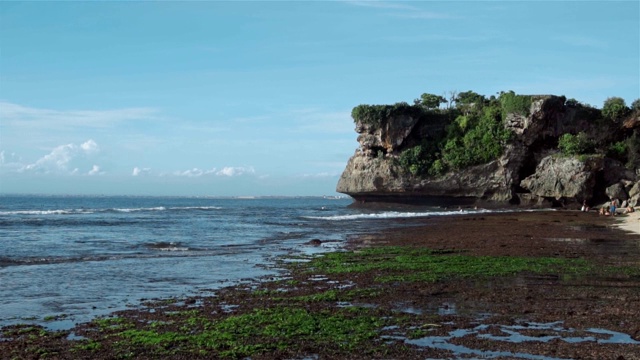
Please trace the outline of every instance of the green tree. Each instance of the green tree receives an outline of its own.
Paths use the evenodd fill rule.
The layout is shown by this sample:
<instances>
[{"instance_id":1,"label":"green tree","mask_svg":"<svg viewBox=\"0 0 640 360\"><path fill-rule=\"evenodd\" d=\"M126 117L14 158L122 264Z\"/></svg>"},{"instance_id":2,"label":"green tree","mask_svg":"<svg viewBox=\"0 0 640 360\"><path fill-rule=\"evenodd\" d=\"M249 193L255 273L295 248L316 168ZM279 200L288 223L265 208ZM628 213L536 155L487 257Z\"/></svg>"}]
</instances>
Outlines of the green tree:
<instances>
[{"instance_id":1,"label":"green tree","mask_svg":"<svg viewBox=\"0 0 640 360\"><path fill-rule=\"evenodd\" d=\"M420 98L420 102L422 105L428 109L434 109L439 108L440 104L445 103L447 103L447 100L443 97L438 95L426 93L423 93Z\"/></svg>"},{"instance_id":2,"label":"green tree","mask_svg":"<svg viewBox=\"0 0 640 360\"><path fill-rule=\"evenodd\" d=\"M485 97L479 94L472 91L467 91L458 93L455 100L456 106L463 114L467 115L474 111L479 112L484 105L485 101Z\"/></svg>"},{"instance_id":3,"label":"green tree","mask_svg":"<svg viewBox=\"0 0 640 360\"><path fill-rule=\"evenodd\" d=\"M483 104L485 100L484 96L479 94L472 91L465 91L467 92L462 92L458 93L456 100L457 105L473 105L471 104L481 105Z\"/></svg>"},{"instance_id":4,"label":"green tree","mask_svg":"<svg viewBox=\"0 0 640 360\"><path fill-rule=\"evenodd\" d=\"M640 98L635 100L634 100L631 105L631 109L634 111L640 111Z\"/></svg>"},{"instance_id":5,"label":"green tree","mask_svg":"<svg viewBox=\"0 0 640 360\"><path fill-rule=\"evenodd\" d=\"M607 119L614 121L618 121L628 114L630 110L626 105L625 100L619 97L610 97L605 100L602 110L602 115Z\"/></svg>"},{"instance_id":6,"label":"green tree","mask_svg":"<svg viewBox=\"0 0 640 360\"><path fill-rule=\"evenodd\" d=\"M565 100L565 105L568 107L577 107L581 105L579 101L573 98L572 98Z\"/></svg>"}]
</instances>

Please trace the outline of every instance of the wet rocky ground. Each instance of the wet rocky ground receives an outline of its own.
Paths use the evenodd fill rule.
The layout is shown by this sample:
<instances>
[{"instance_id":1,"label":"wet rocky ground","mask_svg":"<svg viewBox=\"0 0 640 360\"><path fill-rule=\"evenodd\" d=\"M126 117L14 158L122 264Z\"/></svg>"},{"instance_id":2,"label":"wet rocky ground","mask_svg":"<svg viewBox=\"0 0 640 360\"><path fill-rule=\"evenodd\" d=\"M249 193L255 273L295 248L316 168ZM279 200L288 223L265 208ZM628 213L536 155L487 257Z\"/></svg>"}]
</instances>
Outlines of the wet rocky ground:
<instances>
[{"instance_id":1,"label":"wet rocky ground","mask_svg":"<svg viewBox=\"0 0 640 360\"><path fill-rule=\"evenodd\" d=\"M617 219L573 211L545 211L481 215L463 215L446 218L398 220L405 226L380 234L361 236L350 240L347 250L316 257L291 257L279 260L282 276L221 289L213 296L149 301L139 308L120 312L61 331L50 331L39 326L20 325L1 328L0 359L154 359L243 358L260 359L456 359L480 358L503 359L640 359L640 236L624 232L612 226Z\"/></svg>"}]
</instances>

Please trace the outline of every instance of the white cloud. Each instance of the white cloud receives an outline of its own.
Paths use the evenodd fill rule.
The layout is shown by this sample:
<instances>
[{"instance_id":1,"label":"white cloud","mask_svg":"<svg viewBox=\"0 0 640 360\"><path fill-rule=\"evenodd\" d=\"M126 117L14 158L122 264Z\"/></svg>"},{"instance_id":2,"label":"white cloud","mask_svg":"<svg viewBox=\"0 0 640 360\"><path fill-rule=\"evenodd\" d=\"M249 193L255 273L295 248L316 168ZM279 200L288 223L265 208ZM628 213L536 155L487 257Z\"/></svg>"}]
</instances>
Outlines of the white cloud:
<instances>
[{"instance_id":1,"label":"white cloud","mask_svg":"<svg viewBox=\"0 0 640 360\"><path fill-rule=\"evenodd\" d=\"M144 168L134 167L132 174L132 176L140 176L148 174L152 173L150 168Z\"/></svg>"},{"instance_id":2,"label":"white cloud","mask_svg":"<svg viewBox=\"0 0 640 360\"><path fill-rule=\"evenodd\" d=\"M88 154L97 152L99 151L97 143L93 140L91 139L82 144L80 146L83 151Z\"/></svg>"},{"instance_id":3,"label":"white cloud","mask_svg":"<svg viewBox=\"0 0 640 360\"><path fill-rule=\"evenodd\" d=\"M252 167L224 167L224 168L217 172L216 171L216 175L221 176L226 176L230 177L243 175L246 174L254 174L255 172L254 168Z\"/></svg>"},{"instance_id":4,"label":"white cloud","mask_svg":"<svg viewBox=\"0 0 640 360\"><path fill-rule=\"evenodd\" d=\"M199 177L205 175L214 174L216 170L217 169L213 168L209 170L205 170L197 168L193 168L188 170L175 172L174 175L178 176L193 177Z\"/></svg>"},{"instance_id":5,"label":"white cloud","mask_svg":"<svg viewBox=\"0 0 640 360\"><path fill-rule=\"evenodd\" d=\"M100 171L100 167L97 165L93 165L92 169L88 172L88 175L92 176L93 175L100 175L105 173Z\"/></svg>"},{"instance_id":6,"label":"white cloud","mask_svg":"<svg viewBox=\"0 0 640 360\"><path fill-rule=\"evenodd\" d=\"M81 168L90 168L87 173L95 174L99 173L99 167L96 165L89 165L88 161L93 157L93 155L99 152L99 145L91 139L79 145L73 144L62 145L55 148L48 154L42 157L32 164L28 164L20 167L18 171L23 172L66 174L75 174L79 173Z\"/></svg>"}]
</instances>

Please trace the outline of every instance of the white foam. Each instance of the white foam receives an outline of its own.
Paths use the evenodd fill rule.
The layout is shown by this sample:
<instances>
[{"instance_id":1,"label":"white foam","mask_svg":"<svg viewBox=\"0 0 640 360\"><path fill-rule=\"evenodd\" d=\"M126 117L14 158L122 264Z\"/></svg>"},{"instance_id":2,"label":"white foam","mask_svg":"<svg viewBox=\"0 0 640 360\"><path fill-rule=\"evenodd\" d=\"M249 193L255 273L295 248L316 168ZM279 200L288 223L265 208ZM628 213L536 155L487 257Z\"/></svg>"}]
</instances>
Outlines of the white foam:
<instances>
[{"instance_id":1,"label":"white foam","mask_svg":"<svg viewBox=\"0 0 640 360\"><path fill-rule=\"evenodd\" d=\"M173 207L169 209L171 210L219 210L224 208L217 206L194 206L192 207Z\"/></svg>"},{"instance_id":2,"label":"white foam","mask_svg":"<svg viewBox=\"0 0 640 360\"><path fill-rule=\"evenodd\" d=\"M175 251L187 251L191 250L187 247L162 247L160 248L156 248L153 250L162 251L172 252Z\"/></svg>"},{"instance_id":3,"label":"white foam","mask_svg":"<svg viewBox=\"0 0 640 360\"><path fill-rule=\"evenodd\" d=\"M435 216L445 216L465 214L477 214L497 212L505 212L503 211L494 211L483 209L472 210L446 211L405 212L401 212L393 211L376 213L362 214L339 215L327 216L307 216L306 218L312 219L332 221L356 220L365 219L383 219L406 218L426 217Z\"/></svg>"},{"instance_id":4,"label":"white foam","mask_svg":"<svg viewBox=\"0 0 640 360\"><path fill-rule=\"evenodd\" d=\"M141 208L117 208L113 209L113 211L129 213L130 212L150 211L164 211L167 209L166 208L161 206L161 207Z\"/></svg>"},{"instance_id":5,"label":"white foam","mask_svg":"<svg viewBox=\"0 0 640 360\"><path fill-rule=\"evenodd\" d=\"M88 214L93 213L93 210L77 209L67 210L58 209L54 210L27 210L5 211L0 211L0 215L57 215L78 214Z\"/></svg>"}]
</instances>

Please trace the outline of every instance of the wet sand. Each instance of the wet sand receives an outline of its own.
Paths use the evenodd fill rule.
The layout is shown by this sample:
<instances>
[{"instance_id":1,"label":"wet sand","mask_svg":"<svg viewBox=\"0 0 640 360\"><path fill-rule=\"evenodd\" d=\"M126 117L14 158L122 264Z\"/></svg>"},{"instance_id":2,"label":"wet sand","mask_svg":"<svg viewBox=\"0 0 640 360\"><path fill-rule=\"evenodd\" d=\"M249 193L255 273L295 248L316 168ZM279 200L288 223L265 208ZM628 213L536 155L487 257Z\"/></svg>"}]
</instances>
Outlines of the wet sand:
<instances>
[{"instance_id":1,"label":"wet sand","mask_svg":"<svg viewBox=\"0 0 640 360\"><path fill-rule=\"evenodd\" d=\"M292 259L283 263L283 277L222 289L214 296L152 302L141 308L117 313L111 318L79 325L69 331L47 332L39 328L13 327L4 329L0 344L0 358L60 358L108 359L125 357L146 359L169 358L333 359L456 359L479 358L510 359L640 359L640 234L622 230L619 225L625 218L598 216L595 212L563 211L538 211L500 214L463 215L437 218L396 220L404 227L350 239L347 265L364 266L398 260L408 261L409 267L373 267L369 270L334 272L303 259ZM450 275L432 280L403 280L419 274L425 262L453 259L526 260L577 264L559 270L553 267L496 275ZM305 321L292 325L288 321L292 313ZM364 249L383 249L372 259ZM202 341L204 336L212 337L215 331L217 341ZM423 257L425 248L434 256ZM266 331L275 326L279 331Z\"/></svg>"}]
</instances>

